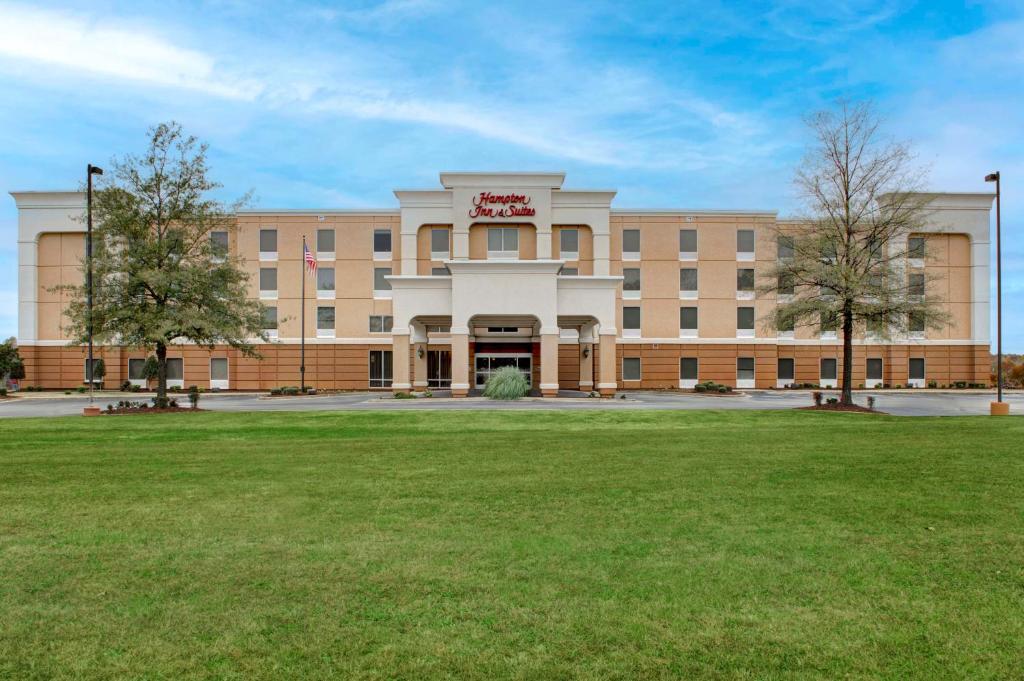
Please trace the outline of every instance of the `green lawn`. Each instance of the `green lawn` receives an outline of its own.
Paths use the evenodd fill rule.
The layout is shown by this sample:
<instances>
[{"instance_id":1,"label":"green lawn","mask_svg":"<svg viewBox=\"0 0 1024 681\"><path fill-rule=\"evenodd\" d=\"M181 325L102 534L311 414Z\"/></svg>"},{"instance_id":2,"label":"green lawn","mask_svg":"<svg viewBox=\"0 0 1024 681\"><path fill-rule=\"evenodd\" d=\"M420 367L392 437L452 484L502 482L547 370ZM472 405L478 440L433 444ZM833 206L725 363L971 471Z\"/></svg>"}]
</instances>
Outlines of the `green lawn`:
<instances>
[{"instance_id":1,"label":"green lawn","mask_svg":"<svg viewBox=\"0 0 1024 681\"><path fill-rule=\"evenodd\" d=\"M1021 678L1024 655L1024 418L911 418L791 412L620 412L435 412L172 415L3 421L0 425L0 678L517 678Z\"/></svg>"}]
</instances>

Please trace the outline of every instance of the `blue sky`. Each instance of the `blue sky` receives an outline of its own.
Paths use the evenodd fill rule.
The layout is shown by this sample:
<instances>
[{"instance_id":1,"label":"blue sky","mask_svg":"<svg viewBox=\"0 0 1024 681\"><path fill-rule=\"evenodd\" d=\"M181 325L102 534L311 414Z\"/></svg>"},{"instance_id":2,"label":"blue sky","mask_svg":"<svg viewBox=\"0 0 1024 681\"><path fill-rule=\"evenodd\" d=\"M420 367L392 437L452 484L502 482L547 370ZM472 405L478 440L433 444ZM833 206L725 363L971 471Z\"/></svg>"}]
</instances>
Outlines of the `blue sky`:
<instances>
[{"instance_id":1,"label":"blue sky","mask_svg":"<svg viewBox=\"0 0 1024 681\"><path fill-rule=\"evenodd\" d=\"M568 186L617 188L617 207L770 208L786 212L796 206L790 178L807 141L800 117L841 97L875 100L892 135L912 142L936 190L986 191L983 174L999 168L1004 176L1004 252L1005 348L1024 352L1024 322L1013 302L1024 292L1024 204L1024 4L1018 2L879 2L852 0L725 3L708 0L653 3L608 0L487 3L431 0L390 0L346 3L312 2L141 2L10 3L0 0L0 189L75 188L86 164L142 149L146 127L173 118L210 144L212 165L228 199L252 189L259 207L347 207L394 206L393 187L435 187L440 170L565 170ZM13 200L3 193L0 206L0 337L16 332L16 212Z\"/></svg>"}]
</instances>

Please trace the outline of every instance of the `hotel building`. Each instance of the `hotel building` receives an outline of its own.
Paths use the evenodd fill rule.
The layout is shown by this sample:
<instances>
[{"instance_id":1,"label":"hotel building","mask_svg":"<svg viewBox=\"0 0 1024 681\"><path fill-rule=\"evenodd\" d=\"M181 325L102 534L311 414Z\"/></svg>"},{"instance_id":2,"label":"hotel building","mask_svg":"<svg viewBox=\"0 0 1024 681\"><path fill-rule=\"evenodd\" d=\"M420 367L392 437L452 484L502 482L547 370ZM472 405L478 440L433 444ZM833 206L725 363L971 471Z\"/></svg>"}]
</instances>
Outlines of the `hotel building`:
<instances>
[{"instance_id":1,"label":"hotel building","mask_svg":"<svg viewBox=\"0 0 1024 681\"><path fill-rule=\"evenodd\" d=\"M615 390L685 388L707 379L741 388L773 388L796 382L837 386L843 354L835 332L804 328L778 332L762 321L777 301L755 293L755 281L780 256L773 232L779 218L774 211L614 209L615 191L566 189L562 173L441 173L439 189L396 190L397 207L377 210L248 210L237 213L237 229L211 235L240 257L251 278L251 295L269 306L266 327L271 342L259 344L260 359L248 358L225 346L211 350L181 343L169 350L171 385L244 390L299 384L299 337L306 336L306 383L319 389L382 390L450 389L457 397L482 387L491 371L506 365L518 366L542 395L568 389L614 394ZM928 271L929 293L941 298L952 320L943 330L919 330L885 341L861 334L854 343L854 386L989 381L989 193L930 193L931 216L926 232L910 235L910 276ZM18 207L19 347L27 368L26 385L65 389L85 382L85 348L69 345L63 330L66 299L54 287L80 281L84 249L84 197L82 192L12 192ZM133 347L98 347L107 367L106 386L141 381L145 353ZM305 236L319 263L315 276L304 274L302 241ZM306 276L305 331L300 330L301 278Z\"/></svg>"}]
</instances>

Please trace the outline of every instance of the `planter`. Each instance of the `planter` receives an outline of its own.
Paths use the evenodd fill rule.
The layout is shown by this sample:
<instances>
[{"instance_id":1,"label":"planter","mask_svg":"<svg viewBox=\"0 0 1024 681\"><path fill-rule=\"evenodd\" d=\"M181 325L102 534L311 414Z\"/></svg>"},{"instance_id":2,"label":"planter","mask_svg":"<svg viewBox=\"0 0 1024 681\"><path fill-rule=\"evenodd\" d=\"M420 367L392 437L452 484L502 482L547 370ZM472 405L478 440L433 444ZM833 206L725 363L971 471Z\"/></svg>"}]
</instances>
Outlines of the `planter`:
<instances>
[{"instance_id":1,"label":"planter","mask_svg":"<svg viewBox=\"0 0 1024 681\"><path fill-rule=\"evenodd\" d=\"M94 406L88 406L83 409L83 416L100 416L101 410L98 406L92 405Z\"/></svg>"}]
</instances>

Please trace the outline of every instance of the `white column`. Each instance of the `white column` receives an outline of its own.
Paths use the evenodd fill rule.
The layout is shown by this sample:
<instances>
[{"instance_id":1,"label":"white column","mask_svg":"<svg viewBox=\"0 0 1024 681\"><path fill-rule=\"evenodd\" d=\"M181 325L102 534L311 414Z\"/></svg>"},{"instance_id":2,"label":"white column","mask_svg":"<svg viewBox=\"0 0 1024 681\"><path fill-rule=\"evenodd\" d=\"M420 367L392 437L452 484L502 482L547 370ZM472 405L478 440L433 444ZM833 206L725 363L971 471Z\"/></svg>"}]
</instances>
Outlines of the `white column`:
<instances>
[{"instance_id":1,"label":"white column","mask_svg":"<svg viewBox=\"0 0 1024 681\"><path fill-rule=\"evenodd\" d=\"M559 387L558 379L559 341L559 335L556 328L556 333L541 333L541 348L540 389L543 397L556 397Z\"/></svg>"},{"instance_id":2,"label":"white column","mask_svg":"<svg viewBox=\"0 0 1024 681\"><path fill-rule=\"evenodd\" d=\"M469 363L469 337L467 327L457 328L453 326L450 334L451 346L452 378L451 389L453 397L466 397L470 388Z\"/></svg>"},{"instance_id":3,"label":"white column","mask_svg":"<svg viewBox=\"0 0 1024 681\"><path fill-rule=\"evenodd\" d=\"M613 396L617 389L617 382L616 331L614 327L610 328L602 327L600 333L600 341L599 380L597 388L602 397L607 397Z\"/></svg>"}]
</instances>

